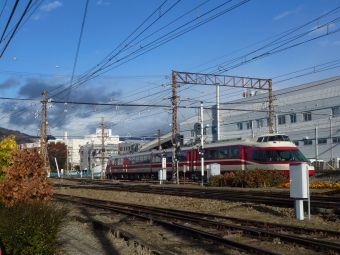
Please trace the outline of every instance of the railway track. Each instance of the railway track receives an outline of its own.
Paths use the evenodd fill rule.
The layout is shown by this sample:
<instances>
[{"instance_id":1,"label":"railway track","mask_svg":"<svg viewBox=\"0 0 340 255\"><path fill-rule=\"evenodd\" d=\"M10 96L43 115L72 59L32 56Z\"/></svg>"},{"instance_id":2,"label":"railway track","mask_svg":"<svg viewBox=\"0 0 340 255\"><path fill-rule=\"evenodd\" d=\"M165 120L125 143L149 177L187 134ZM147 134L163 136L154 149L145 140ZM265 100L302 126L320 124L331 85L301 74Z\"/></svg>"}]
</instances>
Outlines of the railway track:
<instances>
[{"instance_id":1,"label":"railway track","mask_svg":"<svg viewBox=\"0 0 340 255\"><path fill-rule=\"evenodd\" d=\"M226 246L250 254L340 254L340 232L314 228L297 227L292 225L246 219L210 214L152 207L125 203L71 196L54 194L54 198L66 201L113 212L128 215L133 218L137 218L144 221L164 226L171 229L175 229L181 233L185 233L184 236L189 234L202 240L202 245L207 242Z\"/></svg>"},{"instance_id":2,"label":"railway track","mask_svg":"<svg viewBox=\"0 0 340 255\"><path fill-rule=\"evenodd\" d=\"M240 189L218 189L200 188L194 187L188 188L181 186L178 187L174 186L155 186L147 184L138 184L134 185L108 182L106 181L101 181L81 180L82 184L73 185L69 184L63 184L64 187L68 187L74 189L93 189L118 191L135 192L157 194L203 198L242 202L248 202L271 205L271 206L294 207L294 200L290 196L289 192L283 192L253 191L243 191ZM311 205L310 203L312 209L328 213L340 214L340 197L321 195L311 195L310 197Z\"/></svg>"}]
</instances>

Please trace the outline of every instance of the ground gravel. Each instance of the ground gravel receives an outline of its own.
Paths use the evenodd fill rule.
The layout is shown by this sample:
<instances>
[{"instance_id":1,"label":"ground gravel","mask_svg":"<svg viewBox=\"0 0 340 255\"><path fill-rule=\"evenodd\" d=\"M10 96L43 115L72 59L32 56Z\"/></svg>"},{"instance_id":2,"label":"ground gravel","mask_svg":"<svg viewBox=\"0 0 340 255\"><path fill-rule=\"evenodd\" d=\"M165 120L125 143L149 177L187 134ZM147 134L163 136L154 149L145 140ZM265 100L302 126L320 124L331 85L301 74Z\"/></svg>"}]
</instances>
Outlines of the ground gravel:
<instances>
[{"instance_id":1,"label":"ground gravel","mask_svg":"<svg viewBox=\"0 0 340 255\"><path fill-rule=\"evenodd\" d=\"M223 201L211 199L203 199L187 197L142 193L119 191L115 191L83 189L72 189L59 184L55 186L54 193L63 194L114 201L122 202L173 209L202 212L255 220L263 220L272 222L290 224L298 226L307 226L313 228L317 228L340 231L340 223L337 221L329 221L328 219L333 218L333 215L312 214L310 220L306 219L302 221L294 218L294 209L290 208L284 208L259 204ZM62 235L64 239L63 251L62 255L95 254L148 254L148 251L140 249L137 253L126 241L115 237L111 234L101 232L92 228L90 224L85 224L71 219L84 216L84 211L80 210L74 205L68 205L71 211L68 216L70 219L63 230ZM99 214L94 217L95 220L108 221L115 221L114 219ZM141 228L140 234L137 227L135 235L145 236L145 230ZM214 253L206 253L198 248L193 254L216 254ZM181 254L190 254L183 251ZM115 252L108 253L110 249ZM120 218L117 218L118 223Z\"/></svg>"}]
</instances>

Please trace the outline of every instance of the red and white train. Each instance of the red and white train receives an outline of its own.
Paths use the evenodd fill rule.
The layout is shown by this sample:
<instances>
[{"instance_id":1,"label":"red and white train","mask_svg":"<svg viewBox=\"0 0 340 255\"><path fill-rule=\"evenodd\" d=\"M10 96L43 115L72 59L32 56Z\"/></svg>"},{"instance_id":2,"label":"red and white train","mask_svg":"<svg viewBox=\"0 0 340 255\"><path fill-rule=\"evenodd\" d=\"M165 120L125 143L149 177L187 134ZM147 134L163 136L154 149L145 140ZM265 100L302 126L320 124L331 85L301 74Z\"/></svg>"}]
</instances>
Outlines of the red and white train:
<instances>
[{"instance_id":1,"label":"red and white train","mask_svg":"<svg viewBox=\"0 0 340 255\"><path fill-rule=\"evenodd\" d=\"M255 169L270 170L280 170L289 175L289 167L290 163L304 162L309 163L303 154L302 154L294 143L290 141L288 136L280 134L269 134L253 138L221 141L204 145L204 163L205 179L207 174L206 166L215 163L220 164L221 174L233 171L251 170ZM162 169L162 165L163 149L154 151L123 155L116 155L109 158L106 168L106 177L116 179L158 179L158 170ZM184 178L183 168L187 169L185 173L186 178L194 180L201 179L201 161L198 146L194 147L182 147L178 159L179 179ZM169 181L172 177L172 148L165 150L167 177ZM309 176L314 174L314 167L308 165Z\"/></svg>"}]
</instances>

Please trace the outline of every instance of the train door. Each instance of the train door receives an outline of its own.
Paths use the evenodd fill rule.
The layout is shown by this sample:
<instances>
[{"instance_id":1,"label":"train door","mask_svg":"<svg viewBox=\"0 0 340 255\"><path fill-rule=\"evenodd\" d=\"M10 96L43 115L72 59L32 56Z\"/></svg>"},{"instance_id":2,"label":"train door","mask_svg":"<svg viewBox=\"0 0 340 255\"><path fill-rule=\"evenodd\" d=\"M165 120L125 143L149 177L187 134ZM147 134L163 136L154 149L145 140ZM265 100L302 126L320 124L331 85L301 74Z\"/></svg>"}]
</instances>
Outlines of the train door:
<instances>
[{"instance_id":1,"label":"train door","mask_svg":"<svg viewBox=\"0 0 340 255\"><path fill-rule=\"evenodd\" d=\"M193 172L197 171L197 165L199 164L198 159L199 161L198 156L198 150L196 149L192 149L192 161L191 159L192 165L192 170Z\"/></svg>"},{"instance_id":2,"label":"train door","mask_svg":"<svg viewBox=\"0 0 340 255\"><path fill-rule=\"evenodd\" d=\"M189 172L192 168L192 150L188 150L186 153L186 161L185 163L186 167L186 171L188 171Z\"/></svg>"},{"instance_id":3,"label":"train door","mask_svg":"<svg viewBox=\"0 0 340 255\"><path fill-rule=\"evenodd\" d=\"M123 172L127 172L128 170L128 158L124 158L123 161Z\"/></svg>"},{"instance_id":4,"label":"train door","mask_svg":"<svg viewBox=\"0 0 340 255\"><path fill-rule=\"evenodd\" d=\"M241 153L240 151L241 155L240 154L241 158L240 156L241 163L241 170L248 170L247 166L248 154L248 148L245 146L241 146L241 151L240 149Z\"/></svg>"}]
</instances>

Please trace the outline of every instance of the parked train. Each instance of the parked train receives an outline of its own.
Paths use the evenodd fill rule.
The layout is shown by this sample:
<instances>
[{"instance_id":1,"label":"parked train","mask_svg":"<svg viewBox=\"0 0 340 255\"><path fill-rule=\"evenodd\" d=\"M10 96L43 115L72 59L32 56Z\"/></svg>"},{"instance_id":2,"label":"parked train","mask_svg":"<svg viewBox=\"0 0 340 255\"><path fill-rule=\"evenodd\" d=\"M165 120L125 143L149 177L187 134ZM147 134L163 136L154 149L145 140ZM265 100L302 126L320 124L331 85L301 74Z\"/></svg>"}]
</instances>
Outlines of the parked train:
<instances>
[{"instance_id":1,"label":"parked train","mask_svg":"<svg viewBox=\"0 0 340 255\"><path fill-rule=\"evenodd\" d=\"M268 170L280 170L289 175L289 167L290 163L309 162L293 142L290 141L288 136L279 134L269 134L253 138L245 139L228 140L204 145L204 163L205 179L207 175L207 165L215 163L220 164L220 168L221 174L228 172L235 171L259 169ZM106 177L116 179L158 179L158 170L162 169L162 160L163 154L166 158L167 180L172 179L172 148L165 150L161 150L131 154L123 155L116 155L109 158L106 168ZM185 169L185 177L194 180L201 179L201 157L198 146L192 147L182 147L180 152L177 153L179 174L180 179L184 177L184 173L183 169ZM308 165L309 176L314 174L314 167Z\"/></svg>"}]
</instances>

